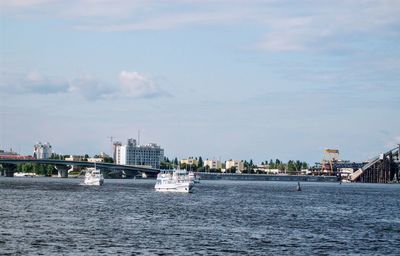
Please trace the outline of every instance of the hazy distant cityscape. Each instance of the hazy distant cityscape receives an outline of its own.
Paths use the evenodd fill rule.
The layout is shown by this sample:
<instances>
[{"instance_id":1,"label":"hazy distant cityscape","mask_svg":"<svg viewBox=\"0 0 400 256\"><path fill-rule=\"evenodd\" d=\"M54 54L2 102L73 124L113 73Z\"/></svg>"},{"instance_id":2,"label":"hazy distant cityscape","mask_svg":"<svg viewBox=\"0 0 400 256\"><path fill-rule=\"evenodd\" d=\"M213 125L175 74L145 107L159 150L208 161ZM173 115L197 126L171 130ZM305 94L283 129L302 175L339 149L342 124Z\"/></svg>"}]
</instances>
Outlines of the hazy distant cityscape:
<instances>
[{"instance_id":1,"label":"hazy distant cityscape","mask_svg":"<svg viewBox=\"0 0 400 256\"><path fill-rule=\"evenodd\" d=\"M139 145L136 139L128 139L126 144L116 141L112 143L112 153L108 154L104 152L91 156L87 154L81 155L73 154L63 154L53 151L53 147L49 142L43 143L39 142L33 146L33 151L32 155L23 156L11 149L8 151L4 150L0 150L0 155L4 156L9 155L15 157L27 157L31 156L36 159L60 159L70 161L75 161L102 162L115 163L121 165L141 165L159 169L171 169L175 168L190 169L195 171L204 172L240 173L291 174L300 174L304 175L311 174L308 163L300 160L290 160L286 163L278 159L272 159L266 160L260 163L254 163L252 159L245 160L233 159L222 160L220 159L210 159L199 156L190 156L186 158L180 159L176 157L170 158L164 155L164 149L155 143L151 143L143 145Z\"/></svg>"}]
</instances>

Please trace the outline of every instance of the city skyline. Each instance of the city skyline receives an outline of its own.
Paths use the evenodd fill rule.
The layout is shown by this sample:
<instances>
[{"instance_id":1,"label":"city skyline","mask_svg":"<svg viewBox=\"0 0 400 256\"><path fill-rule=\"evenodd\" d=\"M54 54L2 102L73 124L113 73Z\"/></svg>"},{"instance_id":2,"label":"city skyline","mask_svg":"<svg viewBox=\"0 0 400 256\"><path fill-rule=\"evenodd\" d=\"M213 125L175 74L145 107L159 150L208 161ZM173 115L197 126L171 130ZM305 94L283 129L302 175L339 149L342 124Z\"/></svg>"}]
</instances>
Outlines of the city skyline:
<instances>
[{"instance_id":1,"label":"city skyline","mask_svg":"<svg viewBox=\"0 0 400 256\"><path fill-rule=\"evenodd\" d=\"M38 141L49 142L57 153L111 153L110 135L123 142L135 137L140 128L143 143L154 142L164 148L166 157L200 156L211 159L252 159L256 162L279 158L284 161L300 159L312 163L321 159L325 148L339 148L343 160L363 161L396 146L400 141L400 86L400 48L399 44L400 6L399 1L239 1L155 1L61 1L32 0L30 1L1 1L0 84L0 149L12 148L24 154L31 154L33 145Z\"/></svg>"}]
</instances>

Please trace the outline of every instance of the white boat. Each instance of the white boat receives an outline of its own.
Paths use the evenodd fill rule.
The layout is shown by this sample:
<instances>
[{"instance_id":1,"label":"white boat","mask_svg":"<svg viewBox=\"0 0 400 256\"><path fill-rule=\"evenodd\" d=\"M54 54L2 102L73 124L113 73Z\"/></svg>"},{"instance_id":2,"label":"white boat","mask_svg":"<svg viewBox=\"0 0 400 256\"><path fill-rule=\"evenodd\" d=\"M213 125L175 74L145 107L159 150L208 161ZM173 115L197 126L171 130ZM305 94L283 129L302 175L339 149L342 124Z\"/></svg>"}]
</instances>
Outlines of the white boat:
<instances>
[{"instance_id":1,"label":"white boat","mask_svg":"<svg viewBox=\"0 0 400 256\"><path fill-rule=\"evenodd\" d=\"M157 176L156 184L155 185L155 189L156 191L165 192L181 192L188 193L192 192L193 186L194 186L194 182L189 179L189 176L186 170L173 170L172 172L170 171L161 171Z\"/></svg>"},{"instance_id":2,"label":"white boat","mask_svg":"<svg viewBox=\"0 0 400 256\"><path fill-rule=\"evenodd\" d=\"M104 178L100 171L101 170L99 170L95 168L87 168L85 175L84 184L87 185L93 185L100 186L104 184Z\"/></svg>"},{"instance_id":3,"label":"white boat","mask_svg":"<svg viewBox=\"0 0 400 256\"><path fill-rule=\"evenodd\" d=\"M36 176L36 173L29 173L18 172L14 173L14 176L17 177L32 177Z\"/></svg>"}]
</instances>

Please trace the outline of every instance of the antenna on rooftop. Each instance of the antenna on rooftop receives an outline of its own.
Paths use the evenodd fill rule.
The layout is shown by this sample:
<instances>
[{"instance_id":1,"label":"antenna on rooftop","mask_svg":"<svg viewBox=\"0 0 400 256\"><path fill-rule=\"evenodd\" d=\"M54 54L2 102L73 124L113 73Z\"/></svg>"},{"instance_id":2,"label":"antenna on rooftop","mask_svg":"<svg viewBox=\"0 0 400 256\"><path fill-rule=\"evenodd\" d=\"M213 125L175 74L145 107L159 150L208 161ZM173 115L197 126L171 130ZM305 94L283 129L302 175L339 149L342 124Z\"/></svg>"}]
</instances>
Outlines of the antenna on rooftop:
<instances>
[{"instance_id":1,"label":"antenna on rooftop","mask_svg":"<svg viewBox=\"0 0 400 256\"><path fill-rule=\"evenodd\" d=\"M138 131L138 140L137 143L139 147L140 145L140 128Z\"/></svg>"},{"instance_id":2,"label":"antenna on rooftop","mask_svg":"<svg viewBox=\"0 0 400 256\"><path fill-rule=\"evenodd\" d=\"M113 140L117 137L111 136L106 137L109 138L111 142L112 144L113 142Z\"/></svg>"},{"instance_id":3,"label":"antenna on rooftop","mask_svg":"<svg viewBox=\"0 0 400 256\"><path fill-rule=\"evenodd\" d=\"M114 139L115 139L117 138L113 136L109 136L106 138L109 138L111 143L111 155L109 156L113 156L114 147L113 146Z\"/></svg>"}]
</instances>

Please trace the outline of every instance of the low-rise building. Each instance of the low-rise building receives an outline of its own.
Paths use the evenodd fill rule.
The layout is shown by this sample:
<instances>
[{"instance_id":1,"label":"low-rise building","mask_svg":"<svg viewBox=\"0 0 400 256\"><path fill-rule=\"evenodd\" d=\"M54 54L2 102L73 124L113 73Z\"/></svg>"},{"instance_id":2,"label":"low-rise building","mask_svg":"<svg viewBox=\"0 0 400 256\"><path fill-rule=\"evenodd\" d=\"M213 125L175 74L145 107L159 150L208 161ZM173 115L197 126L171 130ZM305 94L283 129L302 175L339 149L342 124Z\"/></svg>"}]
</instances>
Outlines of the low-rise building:
<instances>
[{"instance_id":1,"label":"low-rise building","mask_svg":"<svg viewBox=\"0 0 400 256\"><path fill-rule=\"evenodd\" d=\"M214 170L219 169L223 168L222 167L221 161L217 160L208 160L208 159L204 161L204 166L205 168L209 167L207 168Z\"/></svg>"},{"instance_id":2,"label":"low-rise building","mask_svg":"<svg viewBox=\"0 0 400 256\"><path fill-rule=\"evenodd\" d=\"M1 150L0 151L0 156L15 156L19 155L19 154L15 152L11 149L9 151Z\"/></svg>"},{"instance_id":3,"label":"low-rise building","mask_svg":"<svg viewBox=\"0 0 400 256\"><path fill-rule=\"evenodd\" d=\"M70 155L70 156L65 158L64 160L67 161L82 161L84 157L82 156L74 155Z\"/></svg>"},{"instance_id":4,"label":"low-rise building","mask_svg":"<svg viewBox=\"0 0 400 256\"><path fill-rule=\"evenodd\" d=\"M229 173L229 170L235 169L236 172L239 173L243 172L244 168L244 164L243 161L237 160L227 160L225 164L225 168Z\"/></svg>"},{"instance_id":5,"label":"low-rise building","mask_svg":"<svg viewBox=\"0 0 400 256\"><path fill-rule=\"evenodd\" d=\"M198 162L199 163L197 158L191 157L186 158L188 159L184 159L180 160L181 165L182 164L186 164L188 166L198 166Z\"/></svg>"},{"instance_id":6,"label":"low-rise building","mask_svg":"<svg viewBox=\"0 0 400 256\"><path fill-rule=\"evenodd\" d=\"M266 172L268 174L275 174L275 175L283 173L284 172L282 172L278 169L267 169Z\"/></svg>"}]
</instances>

